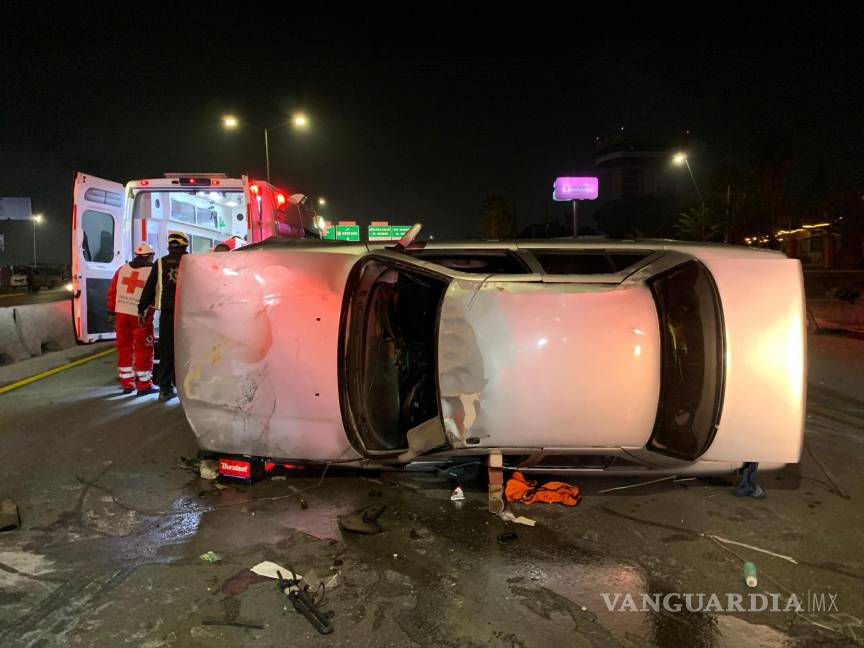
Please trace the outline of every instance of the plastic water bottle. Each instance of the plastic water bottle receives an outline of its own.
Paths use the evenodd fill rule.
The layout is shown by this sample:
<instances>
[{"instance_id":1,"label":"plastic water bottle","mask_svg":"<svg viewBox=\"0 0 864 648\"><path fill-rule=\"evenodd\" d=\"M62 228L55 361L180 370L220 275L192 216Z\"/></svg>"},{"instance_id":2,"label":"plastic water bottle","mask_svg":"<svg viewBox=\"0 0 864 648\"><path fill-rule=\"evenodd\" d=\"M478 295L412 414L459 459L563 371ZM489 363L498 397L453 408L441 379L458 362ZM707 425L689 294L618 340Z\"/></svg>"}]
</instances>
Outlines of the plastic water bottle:
<instances>
[{"instance_id":1,"label":"plastic water bottle","mask_svg":"<svg viewBox=\"0 0 864 648\"><path fill-rule=\"evenodd\" d=\"M748 587L753 588L758 585L757 569L754 563L750 562L745 562L743 568L744 578L746 583Z\"/></svg>"}]
</instances>

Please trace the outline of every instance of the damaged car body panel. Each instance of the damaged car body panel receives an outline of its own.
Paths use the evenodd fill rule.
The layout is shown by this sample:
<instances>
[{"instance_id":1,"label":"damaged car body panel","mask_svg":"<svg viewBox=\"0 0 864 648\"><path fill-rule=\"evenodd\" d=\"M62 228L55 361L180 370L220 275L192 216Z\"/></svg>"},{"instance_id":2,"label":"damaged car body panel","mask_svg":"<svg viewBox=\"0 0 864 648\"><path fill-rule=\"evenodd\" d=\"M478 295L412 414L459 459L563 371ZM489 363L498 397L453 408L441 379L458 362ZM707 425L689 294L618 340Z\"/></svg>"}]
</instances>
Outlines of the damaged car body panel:
<instances>
[{"instance_id":1,"label":"damaged car body panel","mask_svg":"<svg viewBox=\"0 0 864 648\"><path fill-rule=\"evenodd\" d=\"M358 456L347 442L340 413L337 374L337 341L345 281L358 256L355 250L342 253L300 248L260 249L189 255L183 258L175 325L177 382L185 413L202 449L224 453L311 460L343 460Z\"/></svg>"},{"instance_id":2,"label":"damaged car body panel","mask_svg":"<svg viewBox=\"0 0 864 648\"><path fill-rule=\"evenodd\" d=\"M443 418L449 435L457 446L508 447L527 441L545 448L570 446L608 448L645 446L654 424L659 394L659 347L657 313L650 292L643 286L565 283L553 284L501 282L485 281L476 294L457 288L449 290L442 312L439 363Z\"/></svg>"},{"instance_id":3,"label":"damaged car body panel","mask_svg":"<svg viewBox=\"0 0 864 648\"><path fill-rule=\"evenodd\" d=\"M272 240L229 253L190 255L181 265L176 331L177 376L182 404L203 450L299 461L379 466L448 461L500 451L509 466L541 471L696 474L730 472L749 460L774 465L799 461L804 417L804 313L800 264L777 253L729 246L650 241L419 242L407 247Z\"/></svg>"}]
</instances>

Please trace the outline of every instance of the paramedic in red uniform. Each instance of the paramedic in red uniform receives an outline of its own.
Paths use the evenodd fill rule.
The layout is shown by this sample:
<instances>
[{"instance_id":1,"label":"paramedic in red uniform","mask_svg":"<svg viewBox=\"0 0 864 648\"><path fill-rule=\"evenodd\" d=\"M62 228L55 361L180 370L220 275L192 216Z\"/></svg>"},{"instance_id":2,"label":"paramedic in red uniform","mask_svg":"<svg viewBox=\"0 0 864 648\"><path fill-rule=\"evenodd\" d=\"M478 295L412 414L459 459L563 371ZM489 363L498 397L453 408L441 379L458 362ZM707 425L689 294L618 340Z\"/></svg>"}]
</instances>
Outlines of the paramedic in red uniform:
<instances>
[{"instance_id":1,"label":"paramedic in red uniform","mask_svg":"<svg viewBox=\"0 0 864 648\"><path fill-rule=\"evenodd\" d=\"M176 396L174 389L174 311L177 275L182 257L187 253L188 239L186 235L180 232L170 232L168 239L169 254L159 259L144 288L137 308L140 321L152 317L152 309L160 310L158 347L160 360L157 378L160 394L159 401L167 401Z\"/></svg>"},{"instance_id":2,"label":"paramedic in red uniform","mask_svg":"<svg viewBox=\"0 0 864 648\"><path fill-rule=\"evenodd\" d=\"M155 392L152 383L152 374L154 362L153 343L153 315L139 322L138 308L143 289L151 273L153 266L154 250L148 243L143 242L136 246L134 259L119 268L112 279L107 298L108 313L115 317L115 324L118 372L123 392L128 394L137 389L137 395L141 396Z\"/></svg>"}]
</instances>

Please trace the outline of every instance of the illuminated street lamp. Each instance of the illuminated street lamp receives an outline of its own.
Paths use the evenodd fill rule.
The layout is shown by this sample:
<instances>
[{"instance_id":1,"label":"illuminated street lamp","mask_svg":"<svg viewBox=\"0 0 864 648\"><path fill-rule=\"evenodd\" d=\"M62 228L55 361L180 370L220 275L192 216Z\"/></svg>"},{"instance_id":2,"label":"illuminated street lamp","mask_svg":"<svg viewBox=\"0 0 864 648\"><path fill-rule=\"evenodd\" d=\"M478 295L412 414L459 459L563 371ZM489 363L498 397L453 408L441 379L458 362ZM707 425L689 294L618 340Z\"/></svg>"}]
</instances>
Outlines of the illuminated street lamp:
<instances>
[{"instance_id":1,"label":"illuminated street lamp","mask_svg":"<svg viewBox=\"0 0 864 648\"><path fill-rule=\"evenodd\" d=\"M325 206L327 203L325 198L323 197L319 197L318 200L318 205L321 206Z\"/></svg>"},{"instance_id":2,"label":"illuminated street lamp","mask_svg":"<svg viewBox=\"0 0 864 648\"><path fill-rule=\"evenodd\" d=\"M295 113L290 119L271 127L263 127L251 124L241 120L237 117L233 115L224 115L222 121L224 127L229 130L233 130L242 125L263 131L265 147L266 177L269 185L271 179L270 174L269 145L269 132L288 125L292 125L297 130L306 130L309 126L309 118L303 113Z\"/></svg>"},{"instance_id":3,"label":"illuminated street lamp","mask_svg":"<svg viewBox=\"0 0 864 648\"><path fill-rule=\"evenodd\" d=\"M32 216L33 226L33 265L36 266L37 265L36 242L36 228L37 224L41 224L43 220L43 214L35 214Z\"/></svg>"},{"instance_id":4,"label":"illuminated street lamp","mask_svg":"<svg viewBox=\"0 0 864 648\"><path fill-rule=\"evenodd\" d=\"M704 211L704 201L701 193L689 163L687 154L679 151L673 155L672 162L675 166L680 166L684 165L687 168L703 209Z\"/></svg>"}]
</instances>

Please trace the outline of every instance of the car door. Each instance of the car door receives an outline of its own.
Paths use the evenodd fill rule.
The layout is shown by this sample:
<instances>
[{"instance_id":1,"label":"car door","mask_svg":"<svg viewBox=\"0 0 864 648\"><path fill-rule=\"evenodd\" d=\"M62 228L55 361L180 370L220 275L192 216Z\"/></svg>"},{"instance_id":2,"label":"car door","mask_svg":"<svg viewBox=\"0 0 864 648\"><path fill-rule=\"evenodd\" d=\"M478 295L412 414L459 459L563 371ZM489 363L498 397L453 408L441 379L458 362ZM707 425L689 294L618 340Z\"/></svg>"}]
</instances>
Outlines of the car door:
<instances>
[{"instance_id":1,"label":"car door","mask_svg":"<svg viewBox=\"0 0 864 648\"><path fill-rule=\"evenodd\" d=\"M78 340L85 343L114 338L114 331L108 320L106 304L107 294L113 275L124 260L121 255L125 198L122 184L79 172L75 179L73 198L72 239L72 271L74 321Z\"/></svg>"}]
</instances>

